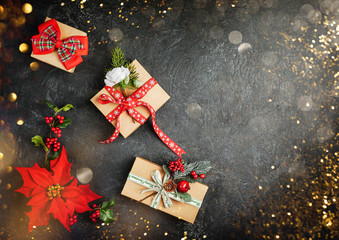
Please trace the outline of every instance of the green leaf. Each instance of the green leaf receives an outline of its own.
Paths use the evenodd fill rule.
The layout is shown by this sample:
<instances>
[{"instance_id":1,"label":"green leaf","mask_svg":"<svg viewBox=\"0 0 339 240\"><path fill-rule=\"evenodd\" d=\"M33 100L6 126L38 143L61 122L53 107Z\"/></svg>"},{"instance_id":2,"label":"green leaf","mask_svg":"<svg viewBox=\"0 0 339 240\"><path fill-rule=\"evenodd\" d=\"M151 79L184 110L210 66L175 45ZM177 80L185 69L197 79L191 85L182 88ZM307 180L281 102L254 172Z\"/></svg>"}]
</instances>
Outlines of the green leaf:
<instances>
[{"instance_id":1,"label":"green leaf","mask_svg":"<svg viewBox=\"0 0 339 240\"><path fill-rule=\"evenodd\" d=\"M179 197L185 202L190 202L192 199L191 195L187 193L185 193L177 192L178 197Z\"/></svg>"},{"instance_id":2,"label":"green leaf","mask_svg":"<svg viewBox=\"0 0 339 240\"><path fill-rule=\"evenodd\" d=\"M56 109L54 108L59 109L57 107L48 101L46 100L44 100L40 103L45 103L51 108L54 110Z\"/></svg>"},{"instance_id":3,"label":"green leaf","mask_svg":"<svg viewBox=\"0 0 339 240\"><path fill-rule=\"evenodd\" d=\"M170 175L171 175L167 165L163 164L165 165L162 165L164 172Z\"/></svg>"},{"instance_id":4,"label":"green leaf","mask_svg":"<svg viewBox=\"0 0 339 240\"><path fill-rule=\"evenodd\" d=\"M102 209L101 207L100 212L100 218L103 222L108 223L114 221L115 221L113 214L113 210L111 209Z\"/></svg>"},{"instance_id":5,"label":"green leaf","mask_svg":"<svg viewBox=\"0 0 339 240\"><path fill-rule=\"evenodd\" d=\"M67 117L65 117L63 121L63 123L59 123L55 125L60 128L65 128L72 123L71 119Z\"/></svg>"},{"instance_id":6,"label":"green leaf","mask_svg":"<svg viewBox=\"0 0 339 240\"><path fill-rule=\"evenodd\" d=\"M60 154L61 152L61 148L59 151L55 152L54 151L52 155L48 157L48 160L53 160L57 158Z\"/></svg>"},{"instance_id":7,"label":"green leaf","mask_svg":"<svg viewBox=\"0 0 339 240\"><path fill-rule=\"evenodd\" d=\"M70 110L75 108L74 107L72 104L68 104L66 105L59 110L61 110L65 112Z\"/></svg>"},{"instance_id":8,"label":"green leaf","mask_svg":"<svg viewBox=\"0 0 339 240\"><path fill-rule=\"evenodd\" d=\"M100 207L103 209L105 209L111 207L115 205L115 201L113 197L110 201L107 201L103 202L102 206Z\"/></svg>"},{"instance_id":9,"label":"green leaf","mask_svg":"<svg viewBox=\"0 0 339 240\"><path fill-rule=\"evenodd\" d=\"M44 149L47 153L48 149L43 141L42 137L38 135L37 135L33 137L32 138L32 142L35 143L35 146L43 146Z\"/></svg>"},{"instance_id":10,"label":"green leaf","mask_svg":"<svg viewBox=\"0 0 339 240\"><path fill-rule=\"evenodd\" d=\"M188 163L184 163L184 167L185 169L184 173L180 172L181 171L176 171L173 176L175 180L176 179L180 179L184 177L189 175L194 169L198 175L202 174L206 174L212 167L210 161L200 161L198 162Z\"/></svg>"}]
</instances>

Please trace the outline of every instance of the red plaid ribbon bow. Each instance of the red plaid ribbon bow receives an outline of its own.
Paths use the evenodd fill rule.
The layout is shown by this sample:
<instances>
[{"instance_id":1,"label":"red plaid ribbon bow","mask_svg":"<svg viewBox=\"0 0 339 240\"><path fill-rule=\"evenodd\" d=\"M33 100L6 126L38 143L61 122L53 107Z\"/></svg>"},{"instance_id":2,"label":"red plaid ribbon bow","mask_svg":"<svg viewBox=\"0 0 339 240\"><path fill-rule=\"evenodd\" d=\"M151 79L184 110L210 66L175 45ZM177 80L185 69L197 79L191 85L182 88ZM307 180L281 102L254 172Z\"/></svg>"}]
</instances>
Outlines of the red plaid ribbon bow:
<instances>
[{"instance_id":1,"label":"red plaid ribbon bow","mask_svg":"<svg viewBox=\"0 0 339 240\"><path fill-rule=\"evenodd\" d=\"M57 53L59 58L61 62L65 67L68 70L76 66L83 61L80 55L88 55L88 38L85 36L73 36L60 41L61 33L58 25L55 19L50 19L52 20L47 21L39 26L39 30L40 34L33 36L31 40L32 42L33 54L48 54L52 52L57 48Z\"/></svg>"},{"instance_id":2,"label":"red plaid ribbon bow","mask_svg":"<svg viewBox=\"0 0 339 240\"><path fill-rule=\"evenodd\" d=\"M152 78L130 96L126 98L117 90L113 87L106 86L105 89L109 92L111 96L109 96L106 94L101 94L99 97L99 103L102 104L115 103L119 105L109 113L105 118L110 122L117 119L116 127L115 131L111 137L104 141L100 142L106 144L113 142L118 137L120 130L120 125L119 118L121 114L126 110L130 116L142 125L148 120L134 108L139 106L143 106L147 107L151 114L152 118L152 124L155 131L159 138L175 153L181 158L181 155L187 153L167 136L157 125L155 121L155 111L151 105L147 103L139 100L144 97L151 88L157 84L156 79Z\"/></svg>"}]
</instances>

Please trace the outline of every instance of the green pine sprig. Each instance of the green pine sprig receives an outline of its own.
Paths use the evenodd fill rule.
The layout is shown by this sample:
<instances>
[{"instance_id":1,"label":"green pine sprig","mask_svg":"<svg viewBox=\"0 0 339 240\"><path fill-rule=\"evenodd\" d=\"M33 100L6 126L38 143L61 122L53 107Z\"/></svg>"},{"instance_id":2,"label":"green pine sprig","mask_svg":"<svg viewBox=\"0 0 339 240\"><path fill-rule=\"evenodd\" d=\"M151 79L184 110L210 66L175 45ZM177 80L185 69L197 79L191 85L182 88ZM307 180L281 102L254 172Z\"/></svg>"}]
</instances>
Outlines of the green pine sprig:
<instances>
[{"instance_id":1,"label":"green pine sprig","mask_svg":"<svg viewBox=\"0 0 339 240\"><path fill-rule=\"evenodd\" d=\"M198 181L196 180L191 176L191 173L194 169L198 175L202 174L206 174L212 167L210 161L200 161L198 162L188 163L184 163L184 172L178 171L174 172L173 177L173 178L176 182L178 181L185 180L190 182L194 182Z\"/></svg>"},{"instance_id":2,"label":"green pine sprig","mask_svg":"<svg viewBox=\"0 0 339 240\"><path fill-rule=\"evenodd\" d=\"M132 89L136 89L140 87L141 87L142 83L138 78L138 74L136 71L136 67L130 62L126 59L125 55L119 46L117 46L117 47L113 49L111 54L112 60L111 67L105 71L107 72L115 68L124 66L124 67L128 68L130 72L129 79L126 80L128 81L122 81L118 84L114 86L116 87L121 87L123 91L125 88Z\"/></svg>"}]
</instances>

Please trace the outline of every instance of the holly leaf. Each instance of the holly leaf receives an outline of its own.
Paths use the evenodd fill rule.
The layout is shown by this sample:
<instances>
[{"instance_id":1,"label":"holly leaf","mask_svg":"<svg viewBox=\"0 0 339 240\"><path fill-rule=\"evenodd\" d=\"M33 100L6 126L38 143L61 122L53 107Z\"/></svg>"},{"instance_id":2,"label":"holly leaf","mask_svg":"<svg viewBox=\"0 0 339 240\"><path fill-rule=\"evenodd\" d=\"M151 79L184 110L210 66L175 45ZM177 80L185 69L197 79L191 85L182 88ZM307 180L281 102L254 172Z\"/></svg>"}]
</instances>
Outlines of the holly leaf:
<instances>
[{"instance_id":1,"label":"holly leaf","mask_svg":"<svg viewBox=\"0 0 339 240\"><path fill-rule=\"evenodd\" d=\"M107 201L103 202L102 206L100 207L103 209L105 209L111 207L115 205L115 201L113 197L110 201Z\"/></svg>"},{"instance_id":2,"label":"holly leaf","mask_svg":"<svg viewBox=\"0 0 339 240\"><path fill-rule=\"evenodd\" d=\"M32 138L32 142L36 144L34 145L40 147L38 146L42 146L46 152L47 150L48 152L48 149L43 141L42 137L38 135L37 135L33 137Z\"/></svg>"},{"instance_id":3,"label":"holly leaf","mask_svg":"<svg viewBox=\"0 0 339 240\"><path fill-rule=\"evenodd\" d=\"M57 158L60 154L61 153L61 149L59 150L55 152L54 151L52 155L48 157L48 160L53 160Z\"/></svg>"},{"instance_id":4,"label":"holly leaf","mask_svg":"<svg viewBox=\"0 0 339 240\"><path fill-rule=\"evenodd\" d=\"M102 209L101 207L100 212L100 218L103 222L108 223L116 220L115 219L113 216L113 210L111 209Z\"/></svg>"},{"instance_id":5,"label":"holly leaf","mask_svg":"<svg viewBox=\"0 0 339 240\"><path fill-rule=\"evenodd\" d=\"M192 199L191 195L187 193L185 193L177 192L177 196L181 198L184 202L190 202Z\"/></svg>"},{"instance_id":6,"label":"holly leaf","mask_svg":"<svg viewBox=\"0 0 339 240\"><path fill-rule=\"evenodd\" d=\"M63 121L63 123L59 123L58 122L57 127L64 129L62 128L65 128L72 123L71 119L67 117L65 117Z\"/></svg>"},{"instance_id":7,"label":"holly leaf","mask_svg":"<svg viewBox=\"0 0 339 240\"><path fill-rule=\"evenodd\" d=\"M68 104L66 105L60 109L60 110L65 112L70 110L75 108L74 107L72 104Z\"/></svg>"},{"instance_id":8,"label":"holly leaf","mask_svg":"<svg viewBox=\"0 0 339 240\"><path fill-rule=\"evenodd\" d=\"M58 111L58 108L54 105L48 101L47 100L43 100L42 103L46 103L50 108L54 110L57 109Z\"/></svg>"},{"instance_id":9,"label":"holly leaf","mask_svg":"<svg viewBox=\"0 0 339 240\"><path fill-rule=\"evenodd\" d=\"M164 164L163 166L162 166L165 173L170 175L170 172L168 166Z\"/></svg>"}]
</instances>

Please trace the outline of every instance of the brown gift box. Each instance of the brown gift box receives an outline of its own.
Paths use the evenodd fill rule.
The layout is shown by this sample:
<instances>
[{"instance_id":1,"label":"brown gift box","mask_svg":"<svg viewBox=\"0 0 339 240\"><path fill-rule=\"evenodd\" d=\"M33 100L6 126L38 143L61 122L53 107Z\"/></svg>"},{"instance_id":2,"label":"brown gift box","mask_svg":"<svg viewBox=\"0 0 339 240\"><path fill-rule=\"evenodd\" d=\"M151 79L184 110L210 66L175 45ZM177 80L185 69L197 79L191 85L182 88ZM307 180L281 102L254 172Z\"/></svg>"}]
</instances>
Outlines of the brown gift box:
<instances>
[{"instance_id":1,"label":"brown gift box","mask_svg":"<svg viewBox=\"0 0 339 240\"><path fill-rule=\"evenodd\" d=\"M165 208L161 199L158 209L164 212L184 220L193 224L197 215L199 208L193 206L186 203L182 203L172 199L173 207ZM153 181L151 177L151 171L159 170L163 179L164 173L162 167L145 159L138 157L137 156L131 170L131 173L149 180ZM141 194L141 191L148 189L140 185L129 180L127 180L121 193L121 194L125 196L133 199L139 201L143 199L147 196L153 192ZM197 182L195 183L190 183L190 189L188 193L194 198L202 202L205 195L208 189L208 186ZM145 205L150 205L154 196L152 196L142 201Z\"/></svg>"},{"instance_id":2,"label":"brown gift box","mask_svg":"<svg viewBox=\"0 0 339 240\"><path fill-rule=\"evenodd\" d=\"M158 83L153 88L149 90L147 94L140 100L149 104L157 111L160 107L168 101L170 97ZM136 121L125 111L120 115L120 132L123 137L126 138L142 125ZM101 111L104 116L106 116L114 109L119 105L112 103L103 105L98 102L100 94L106 94L110 96L109 92L103 87L90 101ZM142 66L136 59L131 63L136 67L136 71L139 75L138 79L145 83L152 77ZM134 108L141 113L144 117L149 118L150 114L149 110L143 106L139 106ZM129 96L137 90L126 89L125 91L127 96ZM116 126L117 119L111 123Z\"/></svg>"},{"instance_id":3,"label":"brown gift box","mask_svg":"<svg viewBox=\"0 0 339 240\"><path fill-rule=\"evenodd\" d=\"M33 51L30 56L36 59L49 64L65 71L72 73L74 73L76 67L67 70L61 62L57 54L57 51L53 51L52 53L41 55L33 54ZM87 36L87 33L84 32L57 21L58 25L60 29L61 35L60 39L64 39L73 36ZM45 20L45 22L49 20L52 20L48 16Z\"/></svg>"}]
</instances>

